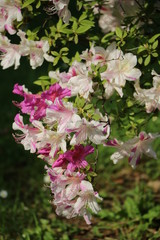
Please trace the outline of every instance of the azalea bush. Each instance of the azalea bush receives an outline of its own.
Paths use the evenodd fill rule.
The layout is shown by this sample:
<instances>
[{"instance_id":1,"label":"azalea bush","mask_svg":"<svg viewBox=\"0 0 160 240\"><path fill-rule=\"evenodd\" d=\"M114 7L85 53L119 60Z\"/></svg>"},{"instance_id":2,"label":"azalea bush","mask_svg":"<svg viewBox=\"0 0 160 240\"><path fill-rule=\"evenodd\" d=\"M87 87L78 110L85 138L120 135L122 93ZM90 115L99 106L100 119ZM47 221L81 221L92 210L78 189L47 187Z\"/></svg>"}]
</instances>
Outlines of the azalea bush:
<instances>
[{"instance_id":1,"label":"azalea bush","mask_svg":"<svg viewBox=\"0 0 160 240\"><path fill-rule=\"evenodd\" d=\"M159 66L160 62L159 47L160 29L159 22L160 5L158 1L150 1L104 0L98 1L82 0L52 0L48 1L36 0L15 1L9 0L2 0L0 4L1 16L0 39L1 65L4 70L10 67L18 68L24 57L29 59L28 63L32 69L37 69L45 62L48 74L35 79L34 84L39 86L39 91L35 93L30 92L25 86L18 83L14 86L13 93L20 96L21 100L12 102L20 110L15 117L13 125L15 140L23 145L24 149L37 154L37 157L46 162L45 169L50 178L50 185L52 196L52 202L56 207L56 213L69 219L78 216L83 216L87 224L91 224L91 213L98 213L102 199L96 186L97 167L100 150L112 148L116 150L110 157L115 165L121 160L126 161L134 168L147 156L147 161L156 161L157 155L151 145L154 140L160 137L159 131L151 133L147 131L151 121L157 122L160 108L160 75Z\"/></svg>"}]
</instances>

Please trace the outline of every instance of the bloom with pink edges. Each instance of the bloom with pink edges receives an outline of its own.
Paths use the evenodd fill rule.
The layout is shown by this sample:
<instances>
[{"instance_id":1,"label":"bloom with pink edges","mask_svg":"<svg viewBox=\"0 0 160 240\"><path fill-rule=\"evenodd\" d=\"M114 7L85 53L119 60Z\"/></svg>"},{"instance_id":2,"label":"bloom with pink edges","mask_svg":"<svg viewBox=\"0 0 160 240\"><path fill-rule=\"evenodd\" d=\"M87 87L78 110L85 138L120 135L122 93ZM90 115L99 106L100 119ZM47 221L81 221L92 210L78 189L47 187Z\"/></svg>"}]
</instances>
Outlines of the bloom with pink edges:
<instances>
[{"instance_id":1,"label":"bloom with pink edges","mask_svg":"<svg viewBox=\"0 0 160 240\"><path fill-rule=\"evenodd\" d=\"M16 33L16 31L13 25L14 25L14 21L20 22L22 19L23 18L21 13L19 1L5 0L1 0L0 3L0 32L2 32L6 30L8 33L12 35Z\"/></svg>"},{"instance_id":2,"label":"bloom with pink edges","mask_svg":"<svg viewBox=\"0 0 160 240\"><path fill-rule=\"evenodd\" d=\"M61 154L57 160L53 163L52 167L66 167L68 170L73 171L76 169L85 168L88 164L86 160L85 159L86 156L94 152L94 148L91 146L76 145L73 150L69 150L63 154Z\"/></svg>"},{"instance_id":3,"label":"bloom with pink edges","mask_svg":"<svg viewBox=\"0 0 160 240\"><path fill-rule=\"evenodd\" d=\"M57 98L56 98L55 102L47 108L46 115L44 121L51 126L56 122L58 121L58 126L57 128L59 132L65 131L70 124L75 125L78 120L80 120L79 114L78 116L76 113L77 111L78 110L73 107L73 103L69 102L62 102L62 100Z\"/></svg>"},{"instance_id":4,"label":"bloom with pink edges","mask_svg":"<svg viewBox=\"0 0 160 240\"><path fill-rule=\"evenodd\" d=\"M133 168L135 168L141 158L143 154L147 156L155 159L157 158L156 154L151 147L151 143L158 137L159 137L159 134L154 134L148 133L148 134L144 132L140 132L139 136L134 137L134 138L129 140L125 142L119 141L116 139L109 141L106 143L106 147L107 146L118 148L116 149L119 150L111 155L111 159L115 164L120 160L125 159L123 158L128 157L129 163Z\"/></svg>"}]
</instances>

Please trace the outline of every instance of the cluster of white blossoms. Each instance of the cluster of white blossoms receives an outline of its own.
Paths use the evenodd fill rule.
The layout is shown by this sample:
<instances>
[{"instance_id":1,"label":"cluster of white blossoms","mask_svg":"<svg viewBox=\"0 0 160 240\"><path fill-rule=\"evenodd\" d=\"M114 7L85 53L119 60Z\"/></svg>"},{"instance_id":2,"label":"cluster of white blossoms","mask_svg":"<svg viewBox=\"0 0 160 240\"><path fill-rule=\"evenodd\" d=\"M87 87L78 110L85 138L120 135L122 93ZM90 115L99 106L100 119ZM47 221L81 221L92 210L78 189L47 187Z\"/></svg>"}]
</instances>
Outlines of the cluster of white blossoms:
<instances>
[{"instance_id":1,"label":"cluster of white blossoms","mask_svg":"<svg viewBox=\"0 0 160 240\"><path fill-rule=\"evenodd\" d=\"M20 6L20 1L18 0L1 0L0 3L0 32L4 32L5 30L10 34L12 35L16 33L16 30L14 28L14 21L20 22L22 20L22 16Z\"/></svg>"},{"instance_id":2,"label":"cluster of white blossoms","mask_svg":"<svg viewBox=\"0 0 160 240\"><path fill-rule=\"evenodd\" d=\"M49 74L50 77L56 79L62 87L66 87L71 90L72 97L78 94L82 96L86 99L88 99L89 95L94 92L94 88L96 87L96 83L92 79L95 73L91 74L92 70L92 64L95 65L100 64L101 67L106 65L106 70L100 74L102 83L105 91L105 98L107 99L112 96L115 90L123 98L123 92L122 90L126 83L126 80L131 81L135 81L139 79L141 75L141 71L135 67L137 63L137 57L131 53L124 54L121 50L117 49L115 42L106 49L98 46L91 45L93 46L88 50L88 49L82 53L81 58L83 60L85 60L85 63L74 61L68 72L69 73L64 72L60 73L59 71L56 72L50 71Z\"/></svg>"},{"instance_id":3,"label":"cluster of white blossoms","mask_svg":"<svg viewBox=\"0 0 160 240\"><path fill-rule=\"evenodd\" d=\"M54 58L53 57L48 55L47 53L49 50L49 45L48 41L38 41L28 40L25 35L25 32L19 30L17 34L19 36L21 40L19 44L12 44L8 38L7 37L0 34L0 48L1 56L0 54L1 65L3 69L6 69L12 66L14 66L14 70L18 68L20 64L20 58L23 56L29 56L31 68L34 69L42 65L44 61L44 59L48 61L53 62Z\"/></svg>"},{"instance_id":4,"label":"cluster of white blossoms","mask_svg":"<svg viewBox=\"0 0 160 240\"><path fill-rule=\"evenodd\" d=\"M104 97L107 99L111 97L115 91L116 91L121 98L123 97L123 87L125 87L126 81L131 81L135 83L136 92L134 93L134 97L139 100L141 104L145 104L147 112L150 112L159 107L160 90L159 89L160 80L160 76L153 71L151 72L154 76L153 81L153 88L149 89L141 89L139 86L139 79L141 75L141 71L135 67L137 63L137 57L131 53L127 53L125 54L120 50L116 48L116 44L113 43L105 49L101 47L92 45L90 49L85 51L81 54L81 58L84 62L80 62L74 61L68 72L51 71L49 74L50 77L57 80L61 87L66 87L71 90L71 95L75 96L78 94L87 100L91 99L91 95L96 94L96 88L98 83L93 80L94 76L94 72L92 69L92 65L97 66L98 64L102 67L106 66L106 70L99 74L104 88ZM151 157L156 158L155 152L151 149L150 145L153 140L160 136L157 134L148 134L142 131L139 136L124 143L120 142L115 139L106 143L104 142L102 143L106 146L118 147L118 151L110 157L116 164L120 159L129 158L129 162L133 168L135 168L143 154ZM81 128L81 134L79 134L79 139L72 138L71 142L75 144L79 143L85 140L84 136L86 132L86 120L82 120L77 122L77 132L79 133ZM96 134L96 139L89 138L94 144L99 144L99 138ZM82 124L80 128L78 125Z\"/></svg>"}]
</instances>

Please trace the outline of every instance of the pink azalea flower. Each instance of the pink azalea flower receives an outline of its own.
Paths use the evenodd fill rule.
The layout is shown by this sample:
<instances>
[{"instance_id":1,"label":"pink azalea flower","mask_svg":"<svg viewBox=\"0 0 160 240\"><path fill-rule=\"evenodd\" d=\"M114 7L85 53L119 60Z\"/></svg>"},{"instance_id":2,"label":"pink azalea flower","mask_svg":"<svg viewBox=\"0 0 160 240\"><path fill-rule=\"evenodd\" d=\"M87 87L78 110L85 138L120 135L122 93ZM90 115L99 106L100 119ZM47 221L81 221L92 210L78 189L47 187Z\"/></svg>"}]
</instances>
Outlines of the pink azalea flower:
<instances>
[{"instance_id":1,"label":"pink azalea flower","mask_svg":"<svg viewBox=\"0 0 160 240\"><path fill-rule=\"evenodd\" d=\"M49 164L52 165L53 164L53 160L52 159L49 155L50 151L51 151L51 147L50 144L47 144L45 147L41 148L37 151L37 154L39 154L38 157L39 158L43 159L45 161Z\"/></svg>"},{"instance_id":2,"label":"pink azalea flower","mask_svg":"<svg viewBox=\"0 0 160 240\"><path fill-rule=\"evenodd\" d=\"M48 103L47 105L46 100L50 100L53 104L56 98L57 98L61 99L67 96L70 96L70 90L66 89L62 89L57 83L51 86L50 86L49 90L47 90L43 92L40 94L33 94L28 92L24 87L17 84L15 84L13 92L14 93L24 97L24 100L20 103L15 103L21 110L24 113L30 114L30 121L37 120L43 118L45 115L46 117L46 108L48 107Z\"/></svg>"},{"instance_id":3,"label":"pink azalea flower","mask_svg":"<svg viewBox=\"0 0 160 240\"><path fill-rule=\"evenodd\" d=\"M94 148L91 146L85 146L85 147L82 145L76 145L74 149L68 151L63 154L61 154L57 160L53 163L52 167L62 167L66 166L68 170L73 171L78 168L85 168L88 164L86 160L85 159L86 156L94 152Z\"/></svg>"},{"instance_id":4,"label":"pink azalea flower","mask_svg":"<svg viewBox=\"0 0 160 240\"><path fill-rule=\"evenodd\" d=\"M47 90L43 92L42 93L41 95L42 99L46 100L46 99L54 103L55 99L57 98L61 99L68 96L69 97L71 96L71 92L70 90L66 88L66 89L61 88L59 84L57 83L53 84L52 86L50 86L49 90Z\"/></svg>"}]
</instances>

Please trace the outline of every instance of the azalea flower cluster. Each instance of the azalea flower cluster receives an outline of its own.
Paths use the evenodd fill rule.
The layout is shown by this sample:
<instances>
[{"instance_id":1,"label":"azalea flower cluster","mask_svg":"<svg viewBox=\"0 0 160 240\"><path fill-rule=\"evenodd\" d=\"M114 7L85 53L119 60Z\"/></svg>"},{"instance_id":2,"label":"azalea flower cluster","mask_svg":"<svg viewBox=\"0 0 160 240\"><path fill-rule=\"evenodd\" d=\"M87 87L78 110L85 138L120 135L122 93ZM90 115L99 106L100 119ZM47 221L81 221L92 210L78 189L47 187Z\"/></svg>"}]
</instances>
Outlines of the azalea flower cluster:
<instances>
[{"instance_id":1,"label":"azalea flower cluster","mask_svg":"<svg viewBox=\"0 0 160 240\"><path fill-rule=\"evenodd\" d=\"M95 192L91 183L92 182L87 181L87 174L93 171L86 159L88 155L94 152L94 148L90 143L103 144L108 139L110 131L110 126L106 124L108 120L107 116L103 117L100 113L100 120L98 121L86 119L78 114L78 110L71 101L67 100L72 96L71 91L67 88L62 88L57 82L49 87L49 89L37 94L33 94L24 87L17 84L14 87L13 93L17 94L23 97L24 99L21 103L14 102L15 105L20 108L22 113L28 115L30 123L29 125L24 123L23 118L20 114L16 115L14 124L12 129L21 131L22 135L18 133L14 136L16 141L22 144L26 150L28 150L32 153L37 153L39 157L48 163L51 167L47 167L47 171L50 177L51 185L51 190L54 196L53 202L56 207L57 214L70 218L77 216L83 216L87 223L90 224L91 215L89 209L96 214L101 208L98 206L97 199L101 200L97 192Z\"/></svg>"},{"instance_id":2,"label":"azalea flower cluster","mask_svg":"<svg viewBox=\"0 0 160 240\"><path fill-rule=\"evenodd\" d=\"M94 71L92 71L92 66L100 65L100 67L106 66L106 70L100 73L100 84L102 84L104 88L105 93L104 94L105 98L107 99L111 97L115 91L123 98L123 92L122 90L126 83L126 80L134 82L139 79L141 75L141 71L135 67L137 63L137 57L131 53L124 54L121 50L117 49L115 42L105 49L101 47L92 45L90 49L83 52L80 58L86 63L74 61L68 72L69 73L64 72L60 73L59 71L56 72L50 71L49 74L50 77L56 79L62 87L66 87L71 90L71 94L74 96L80 94L83 98L88 99L89 95L94 92L98 83L93 82L94 75Z\"/></svg>"},{"instance_id":3,"label":"azalea flower cluster","mask_svg":"<svg viewBox=\"0 0 160 240\"><path fill-rule=\"evenodd\" d=\"M18 68L20 64L20 60L21 56L29 56L30 60L30 64L32 68L33 69L34 69L42 65L44 61L44 59L48 61L53 62L54 58L53 57L48 55L47 53L49 50L49 45L48 41L38 41L28 40L25 35L25 32L19 30L17 34L20 38L21 39L20 44L12 44L8 38L7 37L0 34L0 48L1 56L0 54L1 65L3 69L6 69L12 66L14 66L14 70Z\"/></svg>"},{"instance_id":4,"label":"azalea flower cluster","mask_svg":"<svg viewBox=\"0 0 160 240\"><path fill-rule=\"evenodd\" d=\"M97 46L92 45L90 49L85 51L81 54L81 59L85 61L85 63L74 61L68 72L49 72L50 77L57 80L62 87L66 87L71 90L72 97L79 93L83 98L87 99L91 97L91 95L96 94L96 88L98 83L93 82L94 74L96 74L92 70L92 65L96 66L99 64L100 68L106 66L106 70L100 73L100 80L103 85L104 89L104 97L107 99L111 97L115 90L122 99L123 96L123 88L126 84L126 80L134 82L137 93L134 94L135 98L139 98L140 101L144 99L150 99L147 101L154 101L148 106L156 108L159 101L159 88L156 87L159 86L160 76L153 71L152 74L155 74L153 83L154 87L150 90L141 89L142 93L138 90L137 85L139 86L139 79L141 75L141 71L135 67L137 63L137 57L131 53L124 54L121 50L117 49L115 43L112 43L107 49ZM107 146L111 146L117 148L118 152L114 153L111 158L115 164L121 159L128 157L130 165L135 168L143 154L153 158L157 158L155 152L151 149L150 145L153 140L160 136L157 134L148 134L144 132L141 132L138 137L136 137L124 143L119 141L115 139L107 142L103 142L103 145ZM97 135L94 141L92 141L96 144L100 144L99 139ZM74 137L71 142L75 142ZM102 120L107 121L106 118ZM146 93L147 90L148 96Z\"/></svg>"},{"instance_id":5,"label":"azalea flower cluster","mask_svg":"<svg viewBox=\"0 0 160 240\"><path fill-rule=\"evenodd\" d=\"M50 187L54 198L52 202L56 207L56 213L67 218L72 218L78 216L83 216L87 224L91 224L91 217L90 210L94 213L98 213L100 208L96 200L102 200L98 194L93 188L91 179L89 180L88 175L92 174L94 168L95 158L93 161L93 167L87 160L87 156L94 153L94 145L102 144L105 147L111 146L118 149L110 158L116 163L123 158L128 157L130 165L135 168L143 154L156 159L156 154L152 149L150 145L155 138L159 137L159 134L154 134L142 132L136 137L126 142L119 141L115 139L108 141L110 133L110 126L107 114L101 113L99 109L94 108L94 113L99 117L95 120L92 115L84 114L85 110L76 103L77 97L83 100L87 110L87 104L92 106L92 97L98 93L100 85L104 88L100 90L100 97L106 99L110 98L116 90L121 99L123 96L123 89L127 81L135 83L135 88L138 94L142 94L137 86L142 72L136 68L137 60L136 56L131 53L124 54L121 49L117 49L115 42L105 49L101 47L92 45L90 49L86 49L80 56L82 62L74 61L67 72L54 71L50 71L49 76L57 82L53 84L43 92L36 94L31 93L23 86L16 84L12 92L19 95L25 99L21 103L13 102L21 110L22 114L28 114L30 124L25 124L22 115L17 114L12 129L23 132L14 136L17 142L22 144L26 150L35 153L49 165L46 169L50 179ZM159 76L153 71L155 84L152 91L156 95ZM95 68L104 70L99 72L98 79ZM23 32L19 32L23 43Z\"/></svg>"},{"instance_id":6,"label":"azalea flower cluster","mask_svg":"<svg viewBox=\"0 0 160 240\"><path fill-rule=\"evenodd\" d=\"M12 1L14 0L1 0L0 3L0 32L4 32L5 30L10 34L12 35L16 33L16 31L14 27L14 21L15 21L19 22L22 21L22 17L23 19L21 12L20 5L20 1L18 0Z\"/></svg>"},{"instance_id":7,"label":"azalea flower cluster","mask_svg":"<svg viewBox=\"0 0 160 240\"><path fill-rule=\"evenodd\" d=\"M160 110L160 76L154 71L152 71L153 79L153 86L149 89L144 89L140 87L140 83L141 71L136 67L137 63L137 57L131 53L124 53L121 49L117 48L116 43L113 43L106 48L99 46L92 45L71 63L68 71L62 72L59 70L49 72L50 82L43 91L35 94L31 92L23 85L15 84L13 92L24 99L20 102L13 102L22 111L16 115L13 124L13 128L16 132L14 135L15 140L24 146L24 149L36 154L41 159L46 163L46 170L51 190L53 197L52 202L56 208L56 213L69 219L79 216L83 217L87 224L91 224L91 212L96 214L101 210L97 202L103 200L94 189L93 184L93 178L96 174L97 150L97 145L116 148L116 152L111 155L111 159L115 163L127 157L130 165L135 168L143 155L153 158L157 158L156 154L151 146L152 141L159 137L159 134L140 132L139 135L125 142L116 139L108 140L110 135L110 120L106 112L104 104L98 110L98 100L110 103L109 99L113 96L123 98L126 82L135 88L132 101L138 101L141 105L145 105L147 113L151 113L156 109ZM20 39L18 44L13 44L8 37L4 35L6 30L11 35L16 33L14 26L16 22L20 22L22 18L19 1L5 0L0 1L0 57L2 69L6 69L12 66L16 69L19 67L21 57L29 57L31 68L35 69L43 64L44 60L53 63L54 57L48 55L51 51L48 41L44 40L35 41L28 39L24 31L18 30L17 35ZM109 0L96 4L89 0L85 0L85 8L89 3L95 15L95 20L99 15L99 25L104 33L115 30L116 27L120 25L125 13L129 15L136 11L138 6L136 1L118 0ZM68 23L71 16L69 9L70 0L49 0L45 9L48 14L56 14L63 19L63 22ZM7 197L6 191L0 191L0 197ZM84 103L79 105L77 101Z\"/></svg>"},{"instance_id":8,"label":"azalea flower cluster","mask_svg":"<svg viewBox=\"0 0 160 240\"><path fill-rule=\"evenodd\" d=\"M103 200L99 196L97 192L95 192L91 183L91 182L85 180L86 175L79 170L84 168L88 164L85 159L85 155L86 156L94 151L94 148L90 146L85 147L81 145L76 145L74 150L70 150L60 155L58 159L53 163L52 168L47 168L47 171L50 177L51 183L51 190L54 195L53 205L56 205L56 211L57 215L61 215L69 219L78 216L83 216L87 224L91 224L91 215L89 209L96 214L99 212L100 208L97 202L98 199Z\"/></svg>"}]
</instances>

